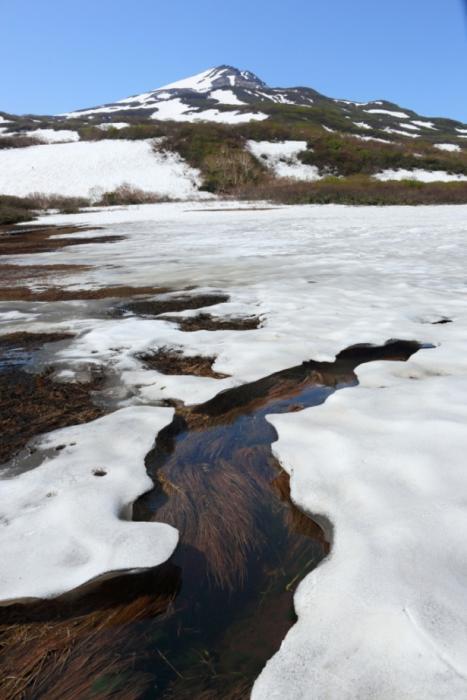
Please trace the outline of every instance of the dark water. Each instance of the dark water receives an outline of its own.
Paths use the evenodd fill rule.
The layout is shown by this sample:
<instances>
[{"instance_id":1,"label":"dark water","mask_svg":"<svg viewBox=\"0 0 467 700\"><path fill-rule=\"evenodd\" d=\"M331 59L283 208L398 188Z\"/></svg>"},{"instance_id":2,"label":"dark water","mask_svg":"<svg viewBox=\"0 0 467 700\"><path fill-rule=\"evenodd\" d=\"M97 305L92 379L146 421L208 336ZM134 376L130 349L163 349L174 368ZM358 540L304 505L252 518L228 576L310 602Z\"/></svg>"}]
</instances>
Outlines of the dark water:
<instances>
[{"instance_id":1,"label":"dark water","mask_svg":"<svg viewBox=\"0 0 467 700\"><path fill-rule=\"evenodd\" d=\"M275 653L295 619L292 597L297 585L329 553L331 529L324 524L325 532L310 516L302 513L290 501L288 477L274 458L271 447L278 435L264 416L320 405L333 391L357 383L353 370L361 362L379 359L405 360L421 346L416 343L393 341L382 347L353 346L339 355L335 363L307 363L221 393L203 405L178 409L172 423L159 433L154 449L147 455L146 465L155 487L134 505L134 519L168 522L180 531L180 544L170 561L149 573L113 580L89 596L73 601L42 604L26 612L12 611L10 620L25 636L24 625L34 621L36 634L48 625L40 644L52 647L53 653L41 651L40 676L32 683L33 693L22 697L90 697L231 700L249 697L253 682L269 658ZM12 663L18 664L18 654L12 653Z\"/></svg>"}]
</instances>

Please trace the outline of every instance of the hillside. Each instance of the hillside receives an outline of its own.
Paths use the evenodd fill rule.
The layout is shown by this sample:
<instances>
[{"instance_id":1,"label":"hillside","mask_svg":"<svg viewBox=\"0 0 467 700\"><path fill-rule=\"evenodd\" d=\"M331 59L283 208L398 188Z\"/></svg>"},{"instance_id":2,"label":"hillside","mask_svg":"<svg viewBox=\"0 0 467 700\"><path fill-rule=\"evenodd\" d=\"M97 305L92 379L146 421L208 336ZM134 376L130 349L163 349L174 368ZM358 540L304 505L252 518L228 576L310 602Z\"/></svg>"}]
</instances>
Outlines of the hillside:
<instances>
[{"instance_id":1,"label":"hillside","mask_svg":"<svg viewBox=\"0 0 467 700\"><path fill-rule=\"evenodd\" d=\"M0 195L26 197L36 192L49 196L80 196L92 202L101 201L104 195L113 202L131 203L145 198L193 198L203 191L225 196L272 199L284 202L415 203L467 201L467 125L444 117L424 117L409 109L381 99L365 103L327 97L308 87L270 87L254 74L224 65L182 80L112 103L53 116L0 114ZM85 147L82 142L101 142L99 148ZM128 142L113 148L114 140ZM128 197L129 189L139 191ZM119 195L123 185L126 197Z\"/></svg>"}]
</instances>

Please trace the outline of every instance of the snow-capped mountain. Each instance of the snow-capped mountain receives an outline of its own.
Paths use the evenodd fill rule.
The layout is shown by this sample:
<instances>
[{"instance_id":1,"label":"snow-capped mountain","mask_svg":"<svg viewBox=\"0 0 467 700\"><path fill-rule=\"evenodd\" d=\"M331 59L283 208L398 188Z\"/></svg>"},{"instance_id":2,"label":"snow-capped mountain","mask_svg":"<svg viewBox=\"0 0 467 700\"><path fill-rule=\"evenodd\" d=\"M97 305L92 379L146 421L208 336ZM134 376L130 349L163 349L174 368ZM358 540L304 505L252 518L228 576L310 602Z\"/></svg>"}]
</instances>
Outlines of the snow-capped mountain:
<instances>
[{"instance_id":1,"label":"snow-capped mountain","mask_svg":"<svg viewBox=\"0 0 467 700\"><path fill-rule=\"evenodd\" d=\"M362 103L344 99L330 98L309 87L271 87L252 72L225 65L221 65L190 77L173 82L150 91L91 108L80 109L53 117L18 116L0 113L0 138L15 134L49 141L58 139L57 132L61 132L60 140L69 140L65 133L91 126L104 130L124 128L136 124L171 121L180 122L211 122L234 124L271 120L281 124L308 122L325 130L351 134L364 141L400 141L404 138L408 144L417 138L454 149L464 146L467 138L467 125L453 120L434 117L422 117L415 112L384 100L379 100Z\"/></svg>"},{"instance_id":2,"label":"snow-capped mountain","mask_svg":"<svg viewBox=\"0 0 467 700\"><path fill-rule=\"evenodd\" d=\"M345 99L335 99L327 97L308 87L271 87L252 72L223 65L163 86L154 90L97 107L73 111L59 116L64 120L85 119L94 124L98 118L102 122L123 122L140 118L161 121L208 121L234 124L243 122L260 121L280 115L284 118L296 107L302 110L295 114L295 119L318 122L327 129L359 133L364 140L378 136L387 139L405 137L412 139L420 137L436 140L436 133L450 133L457 138L464 138L467 134L466 126L452 120L435 118L422 118L413 110L401 108L393 103L383 100L360 103Z\"/></svg>"}]
</instances>

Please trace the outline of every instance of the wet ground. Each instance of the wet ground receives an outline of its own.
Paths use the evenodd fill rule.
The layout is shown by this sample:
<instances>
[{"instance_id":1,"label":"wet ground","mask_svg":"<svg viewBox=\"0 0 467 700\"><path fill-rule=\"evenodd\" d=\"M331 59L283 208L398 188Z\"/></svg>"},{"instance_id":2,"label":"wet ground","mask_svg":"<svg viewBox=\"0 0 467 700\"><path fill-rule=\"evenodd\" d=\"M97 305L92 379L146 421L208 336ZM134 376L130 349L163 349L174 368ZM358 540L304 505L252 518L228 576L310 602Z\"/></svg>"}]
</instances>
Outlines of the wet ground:
<instances>
[{"instance_id":1,"label":"wet ground","mask_svg":"<svg viewBox=\"0 0 467 700\"><path fill-rule=\"evenodd\" d=\"M224 391L203 405L179 408L171 424L159 434L154 449L147 455L146 466L156 486L134 505L134 518L170 522L180 530L180 545L170 561L153 571L112 581L83 596L28 606L13 606L2 611L0 631L6 698L161 698L246 699L256 676L278 647L294 620L293 593L300 580L324 558L329 550L332 535L330 526L300 512L290 501L288 477L273 456L271 446L278 436L266 419L267 414L295 411L322 403L335 390L355 383L354 366L373 359L406 359L420 347L416 343L394 342L380 348L354 347L340 354L335 363L308 362L252 383Z\"/></svg>"}]
</instances>

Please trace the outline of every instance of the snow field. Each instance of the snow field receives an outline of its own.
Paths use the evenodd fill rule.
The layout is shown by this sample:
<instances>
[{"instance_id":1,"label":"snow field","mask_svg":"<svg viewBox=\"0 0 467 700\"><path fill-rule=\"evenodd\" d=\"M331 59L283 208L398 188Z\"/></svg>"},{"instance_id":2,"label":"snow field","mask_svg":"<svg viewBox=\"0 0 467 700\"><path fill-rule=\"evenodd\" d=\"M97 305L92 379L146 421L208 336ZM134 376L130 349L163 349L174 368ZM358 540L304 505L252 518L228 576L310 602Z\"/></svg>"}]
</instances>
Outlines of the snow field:
<instances>
[{"instance_id":1,"label":"snow field","mask_svg":"<svg viewBox=\"0 0 467 700\"><path fill-rule=\"evenodd\" d=\"M4 194L24 196L35 192L68 196L82 196L97 199L105 191L113 190L125 183L138 188L165 196L184 199L199 196L197 189L200 182L198 172L190 167L174 154L153 153L150 141L103 140L96 142L84 142L38 146L0 151L0 192Z\"/></svg>"},{"instance_id":2,"label":"snow field","mask_svg":"<svg viewBox=\"0 0 467 700\"><path fill-rule=\"evenodd\" d=\"M204 310L217 315L259 315L264 325L255 331L182 333L165 321L130 316L119 320L76 314L71 303L62 326L81 334L53 360L65 369L100 362L113 368L132 392L121 401L126 406L102 421L121 415L122 425L108 424L100 435L94 432L96 423L78 427L93 443L92 460L79 459L87 480L88 469L114 463L105 451L97 464L94 444L107 451L110 434L137 440L133 411L168 411L140 405L163 395L168 377L141 368L133 354L144 348L173 345L188 353L217 354L215 370L232 375L226 379L174 377L167 393L193 403L227 386L253 380L309 359L329 360L348 345L364 342L381 344L392 337L434 344L435 348L420 351L407 362L376 362L358 367L359 386L338 391L323 405L299 413L270 417L280 436L273 448L291 477L292 498L305 512L325 515L334 524L332 554L301 583L294 599L299 620L257 680L252 698L394 700L461 698L467 695L467 567L463 537L467 523L465 455L467 447L465 394L467 390L467 312L465 302L467 253L466 206L388 207L302 206L249 211L247 205L216 204L144 206L41 219L54 223L65 221L106 227L101 233L125 234L126 238L114 243L65 248L53 253L8 258L8 262L72 263L96 266L69 283L90 286L121 284L196 285L203 291L222 289L231 295L231 301ZM20 484L6 504L28 533L40 499L20 495L31 493ZM54 305L24 305L24 313L33 310L37 318L24 324L30 331L55 327ZM62 581L74 585L67 556L56 566ZM45 527L39 532L36 548L47 548L50 532ZM68 447L48 464L70 457L70 441L60 438ZM30 590L36 582L27 576L29 548L22 560ZM69 474L58 461L57 471L68 485ZM116 523L128 530L148 523ZM45 444L56 446L59 438L52 433ZM151 420L154 435L162 425ZM32 478L27 473L10 481Z\"/></svg>"}]
</instances>

